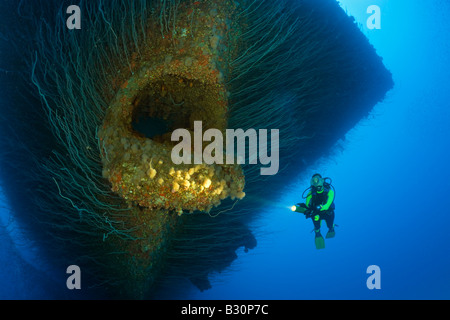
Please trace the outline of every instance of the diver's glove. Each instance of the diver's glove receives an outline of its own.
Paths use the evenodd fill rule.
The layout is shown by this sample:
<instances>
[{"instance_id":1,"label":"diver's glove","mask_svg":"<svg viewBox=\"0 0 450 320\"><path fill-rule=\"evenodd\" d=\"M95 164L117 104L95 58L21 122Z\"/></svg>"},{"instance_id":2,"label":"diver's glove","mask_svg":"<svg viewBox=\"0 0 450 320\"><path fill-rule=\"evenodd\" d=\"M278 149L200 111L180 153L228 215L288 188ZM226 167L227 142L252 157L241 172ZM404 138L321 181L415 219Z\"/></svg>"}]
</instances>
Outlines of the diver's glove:
<instances>
[{"instance_id":1,"label":"diver's glove","mask_svg":"<svg viewBox=\"0 0 450 320\"><path fill-rule=\"evenodd\" d=\"M311 218L311 217L313 214L312 210L310 209L308 210L304 213L305 215L305 217L306 219Z\"/></svg>"},{"instance_id":2,"label":"diver's glove","mask_svg":"<svg viewBox=\"0 0 450 320\"><path fill-rule=\"evenodd\" d=\"M315 206L317 207L308 208L308 209L304 214L306 219L311 218L320 214L320 212L321 206Z\"/></svg>"}]
</instances>

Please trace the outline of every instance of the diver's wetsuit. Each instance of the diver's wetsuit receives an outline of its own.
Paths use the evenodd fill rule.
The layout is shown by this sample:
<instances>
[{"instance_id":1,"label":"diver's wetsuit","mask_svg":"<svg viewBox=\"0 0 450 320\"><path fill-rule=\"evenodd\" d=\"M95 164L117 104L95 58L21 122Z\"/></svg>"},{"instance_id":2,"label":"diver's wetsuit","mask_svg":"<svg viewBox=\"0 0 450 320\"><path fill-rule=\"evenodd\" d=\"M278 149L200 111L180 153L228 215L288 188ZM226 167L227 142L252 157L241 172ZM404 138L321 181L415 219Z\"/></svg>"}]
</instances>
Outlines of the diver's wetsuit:
<instances>
[{"instance_id":1,"label":"diver's wetsuit","mask_svg":"<svg viewBox=\"0 0 450 320\"><path fill-rule=\"evenodd\" d=\"M331 229L334 227L335 210L334 199L334 190L327 186L324 186L324 188L320 193L313 188L308 194L306 200L306 208L316 208L317 206L321 206L320 211L315 211L311 217L313 221L315 230L317 231L320 229L321 221L325 220L328 228ZM315 218L316 214L320 217Z\"/></svg>"}]
</instances>

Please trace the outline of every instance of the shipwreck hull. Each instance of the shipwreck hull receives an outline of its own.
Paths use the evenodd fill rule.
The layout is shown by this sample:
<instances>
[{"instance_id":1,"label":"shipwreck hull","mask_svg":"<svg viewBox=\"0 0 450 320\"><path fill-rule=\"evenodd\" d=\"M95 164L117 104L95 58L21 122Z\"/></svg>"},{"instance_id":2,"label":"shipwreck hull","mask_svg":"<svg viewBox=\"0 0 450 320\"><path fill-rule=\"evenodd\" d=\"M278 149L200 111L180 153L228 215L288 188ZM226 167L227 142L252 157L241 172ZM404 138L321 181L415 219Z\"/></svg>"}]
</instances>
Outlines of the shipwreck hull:
<instances>
[{"instance_id":1,"label":"shipwreck hull","mask_svg":"<svg viewBox=\"0 0 450 320\"><path fill-rule=\"evenodd\" d=\"M257 240L248 226L268 200L276 202L287 182L324 154L377 104L393 86L391 75L367 40L335 1L172 1L86 1L81 6L82 30L67 30L65 7L59 3L22 1L15 12L4 20L17 27L3 33L2 46L9 45L13 50L3 53L2 94L1 141L0 153L2 186L12 213L23 228L24 234L45 252L45 257L55 270L64 270L69 265L78 264L85 275L85 297L136 298L158 297L158 291L164 289L165 296L185 291L188 280L202 290L210 288L209 274L226 269L236 257L238 247L255 248ZM248 155L244 164L173 164L170 153L176 143L171 140L171 133L178 128L194 131L194 121L202 121L204 129L279 129L279 172L272 176L261 176L261 165L250 165ZM65 276L63 271L57 278L64 292Z\"/></svg>"}]
</instances>

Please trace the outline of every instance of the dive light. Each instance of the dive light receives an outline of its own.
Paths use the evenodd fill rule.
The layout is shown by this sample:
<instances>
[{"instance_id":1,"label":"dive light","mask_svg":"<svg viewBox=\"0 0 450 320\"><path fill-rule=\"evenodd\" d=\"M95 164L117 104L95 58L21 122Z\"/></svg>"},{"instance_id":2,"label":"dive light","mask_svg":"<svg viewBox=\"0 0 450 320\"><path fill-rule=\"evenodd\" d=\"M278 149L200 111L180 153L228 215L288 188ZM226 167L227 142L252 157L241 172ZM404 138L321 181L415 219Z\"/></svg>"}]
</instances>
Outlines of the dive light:
<instances>
[{"instance_id":1,"label":"dive light","mask_svg":"<svg viewBox=\"0 0 450 320\"><path fill-rule=\"evenodd\" d=\"M291 210L294 212L305 213L307 209L306 208L299 205L295 205L291 207Z\"/></svg>"}]
</instances>

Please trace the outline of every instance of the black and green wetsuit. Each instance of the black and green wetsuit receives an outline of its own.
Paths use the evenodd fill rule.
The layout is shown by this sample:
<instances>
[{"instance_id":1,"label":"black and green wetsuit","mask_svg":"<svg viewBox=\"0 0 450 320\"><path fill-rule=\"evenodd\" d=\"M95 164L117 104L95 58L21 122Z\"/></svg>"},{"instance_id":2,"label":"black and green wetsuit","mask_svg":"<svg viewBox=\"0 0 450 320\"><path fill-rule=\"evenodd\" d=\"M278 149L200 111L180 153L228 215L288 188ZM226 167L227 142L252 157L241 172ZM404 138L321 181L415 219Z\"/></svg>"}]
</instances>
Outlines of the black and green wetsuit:
<instances>
[{"instance_id":1,"label":"black and green wetsuit","mask_svg":"<svg viewBox=\"0 0 450 320\"><path fill-rule=\"evenodd\" d=\"M320 191L316 191L314 187L308 194L306 198L306 204L305 202L307 208L315 208L320 207L320 210L315 209L315 210L311 218L312 218L314 225L315 231L318 232L320 231L321 220L325 220L328 228L332 229L334 225L335 212L334 214L335 207L334 200L334 190L328 186L324 186L324 188Z\"/></svg>"}]
</instances>

